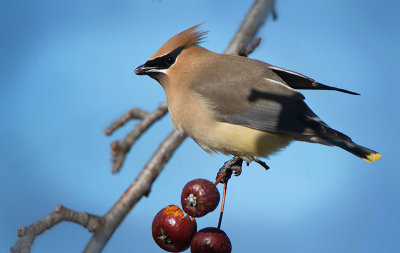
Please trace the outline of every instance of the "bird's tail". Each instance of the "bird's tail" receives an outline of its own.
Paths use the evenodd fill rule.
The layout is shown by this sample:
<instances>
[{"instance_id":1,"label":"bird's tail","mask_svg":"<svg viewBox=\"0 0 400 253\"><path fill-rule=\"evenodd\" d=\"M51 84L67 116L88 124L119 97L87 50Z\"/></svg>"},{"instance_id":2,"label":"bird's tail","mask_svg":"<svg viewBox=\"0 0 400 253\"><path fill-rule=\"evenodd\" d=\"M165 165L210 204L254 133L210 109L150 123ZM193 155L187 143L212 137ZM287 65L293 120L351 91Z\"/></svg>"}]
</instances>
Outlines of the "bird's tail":
<instances>
[{"instance_id":1,"label":"bird's tail","mask_svg":"<svg viewBox=\"0 0 400 253\"><path fill-rule=\"evenodd\" d=\"M373 163L380 159L381 158L381 154L375 151L359 145L355 143L350 141L336 140L329 140L327 141L333 145L340 147L353 154L359 157L368 162Z\"/></svg>"}]
</instances>

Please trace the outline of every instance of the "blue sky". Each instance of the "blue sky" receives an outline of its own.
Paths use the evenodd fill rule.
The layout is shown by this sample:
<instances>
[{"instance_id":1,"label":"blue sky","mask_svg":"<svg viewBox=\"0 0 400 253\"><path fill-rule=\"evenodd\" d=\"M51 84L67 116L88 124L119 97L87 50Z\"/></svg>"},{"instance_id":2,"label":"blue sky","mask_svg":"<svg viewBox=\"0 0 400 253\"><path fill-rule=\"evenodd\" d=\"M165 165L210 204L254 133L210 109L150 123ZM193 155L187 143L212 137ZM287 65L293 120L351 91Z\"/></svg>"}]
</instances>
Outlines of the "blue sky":
<instances>
[{"instance_id":1,"label":"blue sky","mask_svg":"<svg viewBox=\"0 0 400 253\"><path fill-rule=\"evenodd\" d=\"M1 206L0 251L4 252L17 241L16 231L19 226L28 225L44 217L59 203L76 210L102 215L109 209L134 179L159 143L173 129L168 116L151 128L132 149L121 172L115 176L111 174L109 144L129 132L134 124L130 123L111 137L104 136L103 130L129 108L138 107L151 111L165 98L162 89L153 79L133 75L134 68L143 63L170 37L191 26L203 22L202 29L210 31L203 46L215 52L223 52L250 6L250 1L68 1L0 1L0 112L2 116L0 136L0 196ZM383 160L371 165L340 149L307 143L295 143L266 161L272 169L267 172L256 164L245 167L242 175L230 181L222 227L231 239L234 252L399 252L398 228L400 224L400 187L398 181L400 174L396 159L400 137L399 75L400 39L399 1L321 1L315 0L277 1L278 21L268 21L259 32L264 41L250 57L305 74L323 83L358 92L362 96L354 96L328 91L309 91L303 92L310 107L327 123L350 136L358 143L382 152ZM150 229L153 216L166 205L178 204L182 187L190 180L197 178L213 179L217 170L229 157L218 155L209 156L188 138L178 150L155 183L149 198L141 200L112 237L104 252L161 252L152 239ZM81 252L91 236L84 228L70 223L62 223L37 238L31 252ZM198 227L217 226L218 211L198 220Z\"/></svg>"}]
</instances>

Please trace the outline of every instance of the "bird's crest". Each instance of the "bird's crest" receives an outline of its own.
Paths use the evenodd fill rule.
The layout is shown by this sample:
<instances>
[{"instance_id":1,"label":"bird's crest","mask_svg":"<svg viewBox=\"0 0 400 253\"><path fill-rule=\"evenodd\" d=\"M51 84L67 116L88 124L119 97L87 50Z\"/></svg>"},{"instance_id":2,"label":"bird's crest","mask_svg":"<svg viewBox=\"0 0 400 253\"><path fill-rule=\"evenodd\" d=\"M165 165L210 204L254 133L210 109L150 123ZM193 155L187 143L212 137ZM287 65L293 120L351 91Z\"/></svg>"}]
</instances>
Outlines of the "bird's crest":
<instances>
[{"instance_id":1,"label":"bird's crest","mask_svg":"<svg viewBox=\"0 0 400 253\"><path fill-rule=\"evenodd\" d=\"M176 49L180 47L183 47L183 49L191 47L195 45L197 45L202 42L205 37L207 33L207 31L199 31L198 29L201 24L198 24L183 31L171 38L164 44L162 46L149 60L165 55Z\"/></svg>"}]
</instances>

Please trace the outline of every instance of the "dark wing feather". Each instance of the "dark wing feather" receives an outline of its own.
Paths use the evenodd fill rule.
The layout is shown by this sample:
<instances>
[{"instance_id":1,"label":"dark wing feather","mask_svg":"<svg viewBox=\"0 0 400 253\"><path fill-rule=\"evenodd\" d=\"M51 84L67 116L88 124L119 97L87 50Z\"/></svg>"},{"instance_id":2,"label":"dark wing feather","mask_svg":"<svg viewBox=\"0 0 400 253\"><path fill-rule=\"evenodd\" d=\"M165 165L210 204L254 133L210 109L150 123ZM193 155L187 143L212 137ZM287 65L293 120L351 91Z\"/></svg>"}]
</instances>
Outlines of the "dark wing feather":
<instances>
[{"instance_id":1,"label":"dark wing feather","mask_svg":"<svg viewBox=\"0 0 400 253\"><path fill-rule=\"evenodd\" d=\"M326 85L319 83L312 79L306 76L296 72L277 67L270 65L269 68L286 82L286 84L295 89L303 89L326 90L333 90L354 95L359 95L361 94L357 93L343 89Z\"/></svg>"},{"instance_id":2,"label":"dark wing feather","mask_svg":"<svg viewBox=\"0 0 400 253\"><path fill-rule=\"evenodd\" d=\"M236 56L216 55L213 64L209 64L203 67L201 75L207 75L206 80L201 80L200 83L193 83L191 88L202 99L206 102L213 111L217 120L234 124L240 125L259 130L278 133L284 133L292 135L296 138L308 141L318 142L315 137L326 139L337 139L350 140L347 136L332 129L317 117L305 103L303 95L290 87L285 85L281 78L269 69L267 64L258 61ZM230 76L221 76L221 73L231 73Z\"/></svg>"}]
</instances>

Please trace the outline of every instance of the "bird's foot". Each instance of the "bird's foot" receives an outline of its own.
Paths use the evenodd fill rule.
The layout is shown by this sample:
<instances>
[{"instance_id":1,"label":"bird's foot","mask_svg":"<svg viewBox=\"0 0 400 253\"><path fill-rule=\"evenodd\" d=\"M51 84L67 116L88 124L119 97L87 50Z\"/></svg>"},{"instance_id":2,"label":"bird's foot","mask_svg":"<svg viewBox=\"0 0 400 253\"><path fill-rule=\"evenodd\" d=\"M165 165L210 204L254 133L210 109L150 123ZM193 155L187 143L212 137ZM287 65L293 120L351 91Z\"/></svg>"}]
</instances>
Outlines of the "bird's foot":
<instances>
[{"instance_id":1,"label":"bird's foot","mask_svg":"<svg viewBox=\"0 0 400 253\"><path fill-rule=\"evenodd\" d=\"M220 169L217 174L217 181L224 173L225 175L220 181L220 183L224 183L228 181L233 173L235 176L239 176L241 174L242 170L242 165L243 161L241 158L234 156L236 157L234 157L226 162L224 164Z\"/></svg>"}]
</instances>

